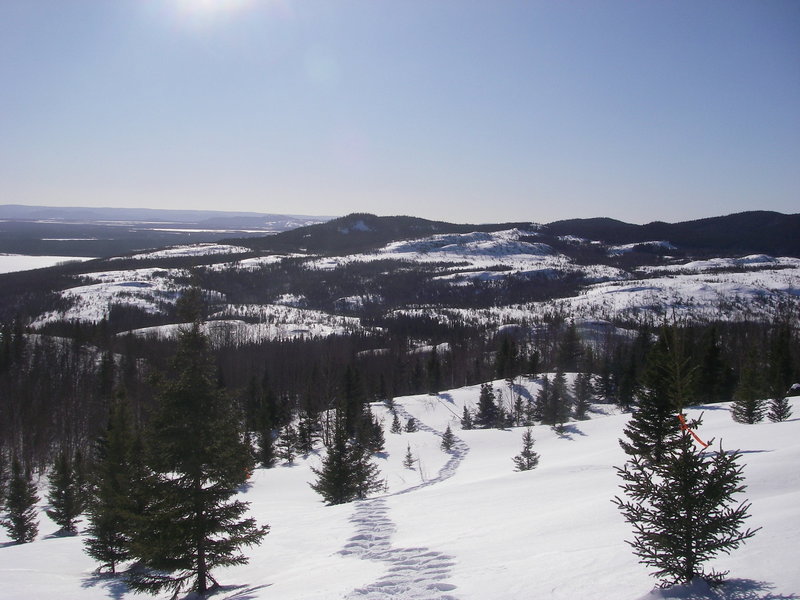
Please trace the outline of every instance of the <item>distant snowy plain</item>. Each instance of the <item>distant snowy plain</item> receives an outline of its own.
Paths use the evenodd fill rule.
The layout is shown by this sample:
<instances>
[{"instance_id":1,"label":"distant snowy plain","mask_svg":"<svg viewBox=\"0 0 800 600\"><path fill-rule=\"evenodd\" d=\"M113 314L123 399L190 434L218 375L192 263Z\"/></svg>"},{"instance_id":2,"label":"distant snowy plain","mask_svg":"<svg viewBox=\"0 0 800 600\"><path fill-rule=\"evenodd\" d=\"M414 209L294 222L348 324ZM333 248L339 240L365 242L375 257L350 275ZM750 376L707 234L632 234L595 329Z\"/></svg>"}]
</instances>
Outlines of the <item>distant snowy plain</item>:
<instances>
[{"instance_id":1,"label":"distant snowy plain","mask_svg":"<svg viewBox=\"0 0 800 600\"><path fill-rule=\"evenodd\" d=\"M535 449L541 455L539 467L529 472L513 472L512 457L520 451L523 429L461 431L458 418L464 406L475 407L480 389L476 386L395 400L403 420L412 415L423 425L418 433L389 434L390 414L383 405L372 405L386 427L386 451L376 458L387 488L366 501L327 507L308 484L315 479L310 467L320 465L322 451L270 469L257 469L241 498L251 503L251 514L273 528L261 546L245 551L251 556L249 565L217 570L215 576L223 586L213 597L219 600L411 600L636 600L674 598L698 600L800 600L800 577L796 550L800 541L800 402L793 400L794 418L787 422L744 425L733 422L725 404L691 408L690 416L705 414L700 436L722 441L724 450L741 449L748 491L740 497L752 501L750 527L763 527L745 546L706 565L730 572L729 583L712 593L701 585L660 591L625 542L632 532L610 500L621 491L614 467L625 463L617 441L628 417L605 405L596 405L589 420L569 424L563 436L544 426L534 427ZM119 578L95 574L96 565L82 552L82 537L54 537L55 525L42 512L40 537L31 544L9 545L0 533L0 599L134 599ZM539 389L539 380L520 379L512 392L532 399ZM451 454L440 450L440 435L449 424L459 440ZM506 381L493 382L507 404L512 396ZM409 446L416 462L412 470L401 464Z\"/></svg>"}]
</instances>

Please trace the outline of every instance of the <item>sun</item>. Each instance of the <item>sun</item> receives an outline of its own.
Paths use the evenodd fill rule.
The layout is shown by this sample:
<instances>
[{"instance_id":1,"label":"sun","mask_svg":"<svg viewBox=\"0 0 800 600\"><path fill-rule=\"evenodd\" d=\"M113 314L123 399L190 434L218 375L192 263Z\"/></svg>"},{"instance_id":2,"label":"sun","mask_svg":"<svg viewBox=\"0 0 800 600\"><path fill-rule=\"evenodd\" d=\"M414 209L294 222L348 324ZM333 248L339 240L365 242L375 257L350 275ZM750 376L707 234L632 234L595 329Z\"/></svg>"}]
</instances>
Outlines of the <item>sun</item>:
<instances>
[{"instance_id":1,"label":"sun","mask_svg":"<svg viewBox=\"0 0 800 600\"><path fill-rule=\"evenodd\" d=\"M209 16L222 13L227 13L239 11L252 5L254 0L177 0L178 6L182 13L199 16L205 15Z\"/></svg>"}]
</instances>

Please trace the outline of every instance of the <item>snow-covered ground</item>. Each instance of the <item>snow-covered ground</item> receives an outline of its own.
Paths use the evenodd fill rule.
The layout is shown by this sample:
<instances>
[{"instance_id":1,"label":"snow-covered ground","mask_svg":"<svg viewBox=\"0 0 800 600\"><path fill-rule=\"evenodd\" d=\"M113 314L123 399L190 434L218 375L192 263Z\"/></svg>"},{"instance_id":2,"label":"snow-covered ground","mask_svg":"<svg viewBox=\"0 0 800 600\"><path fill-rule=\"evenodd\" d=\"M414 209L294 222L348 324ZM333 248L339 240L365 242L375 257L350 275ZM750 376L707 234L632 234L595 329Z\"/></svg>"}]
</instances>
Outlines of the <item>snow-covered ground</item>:
<instances>
[{"instance_id":1,"label":"snow-covered ground","mask_svg":"<svg viewBox=\"0 0 800 600\"><path fill-rule=\"evenodd\" d=\"M49 267L68 262L82 262L92 259L85 257L51 256L38 256L14 254L4 254L0 253L0 274L30 270Z\"/></svg>"},{"instance_id":2,"label":"snow-covered ground","mask_svg":"<svg viewBox=\"0 0 800 600\"><path fill-rule=\"evenodd\" d=\"M318 453L269 470L257 469L244 496L258 520L273 528L260 547L249 550L250 564L216 571L215 575L224 587L213 597L228 600L340 600L344 599L509 600L536 599L573 600L643 600L647 598L680 598L698 600L770 600L800 598L800 574L795 553L800 537L800 418L781 423L736 424L723 404L690 409L690 415L705 414L700 436L722 440L725 449L742 449L752 517L747 525L763 529L732 555L720 557L706 566L731 571L728 585L710 595L700 589L652 592L656 583L629 550L630 529L610 500L620 492L614 468L625 462L617 440L628 416L598 407L591 420L570 424L561 437L548 427L534 427L535 448L541 457L537 470L514 473L511 458L520 451L523 429L461 431L457 421L463 406L477 403L478 386L432 395L396 399L401 418L412 415L423 425L418 433L388 434L391 418L383 405L373 410L385 420L386 454L377 459L388 488L367 501L331 507L325 506L307 484L314 479L309 467L321 464ZM0 599L39 598L134 599L120 580L94 574L92 561L82 552L81 537L54 537L55 526L42 514L40 537L31 544L0 546ZM449 423L459 439L452 455L439 449L439 435ZM401 465L408 446L417 462L413 471ZM525 381L523 396L537 394L538 382ZM503 381L494 383L508 401L508 388ZM800 402L794 400L794 415L800 414Z\"/></svg>"}]
</instances>

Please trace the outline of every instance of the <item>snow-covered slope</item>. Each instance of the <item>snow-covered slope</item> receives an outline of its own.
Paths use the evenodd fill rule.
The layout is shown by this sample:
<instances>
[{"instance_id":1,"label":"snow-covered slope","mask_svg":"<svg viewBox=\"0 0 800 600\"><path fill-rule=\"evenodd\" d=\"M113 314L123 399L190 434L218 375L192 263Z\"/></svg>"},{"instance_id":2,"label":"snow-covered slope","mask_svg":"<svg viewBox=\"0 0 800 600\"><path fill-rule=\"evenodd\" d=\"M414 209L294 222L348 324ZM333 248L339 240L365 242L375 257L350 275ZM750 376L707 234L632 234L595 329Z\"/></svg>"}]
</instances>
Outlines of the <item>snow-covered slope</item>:
<instances>
[{"instance_id":1,"label":"snow-covered slope","mask_svg":"<svg viewBox=\"0 0 800 600\"><path fill-rule=\"evenodd\" d=\"M434 395L396 399L401 417L412 415L424 425L419 433L389 434L390 417L384 406L374 406L387 428L386 454L377 459L388 485L386 491L364 502L327 507L307 484L314 479L309 467L320 464L320 455L297 459L296 464L257 470L244 496L259 521L273 527L261 546L250 550L250 565L219 570L215 574L224 587L214 598L233 600L335 600L350 599L503 600L542 599L567 600L636 600L646 598L738 599L755 600L800 598L800 578L795 549L800 541L800 419L743 426L732 421L725 404L690 409L690 415L705 413L701 436L722 441L725 448L743 450L748 499L752 502L750 526L764 528L742 548L707 565L731 572L729 585L711 597L695 589L651 592L656 584L625 543L632 533L610 500L619 492L614 466L625 462L617 441L627 416L598 406L590 421L571 423L561 437L548 427L535 427L533 431L541 458L537 470L514 473L511 458L520 451L523 429L461 431L457 422L463 406L476 404L480 388L470 387ZM43 598L129 599L134 597L118 579L95 575L93 562L82 552L81 537L53 538L55 526L42 514L42 534L33 544L0 546L0 599ZM452 455L439 449L440 434L449 423L460 440ZM518 390L524 397L535 396L539 382L527 380ZM401 465L408 446L417 461L413 471ZM494 384L509 399L508 385L501 381ZM800 402L794 400L794 413L800 412Z\"/></svg>"}]
</instances>

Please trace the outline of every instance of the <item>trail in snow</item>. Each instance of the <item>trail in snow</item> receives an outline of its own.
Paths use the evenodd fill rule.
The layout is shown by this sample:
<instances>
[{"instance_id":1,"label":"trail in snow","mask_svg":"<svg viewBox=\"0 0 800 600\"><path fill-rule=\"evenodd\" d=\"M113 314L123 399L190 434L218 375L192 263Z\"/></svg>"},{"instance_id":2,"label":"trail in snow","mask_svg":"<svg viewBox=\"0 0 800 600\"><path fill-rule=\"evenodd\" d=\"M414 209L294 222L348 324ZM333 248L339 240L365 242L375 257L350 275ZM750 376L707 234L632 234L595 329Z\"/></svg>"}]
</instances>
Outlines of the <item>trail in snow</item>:
<instances>
[{"instance_id":1,"label":"trail in snow","mask_svg":"<svg viewBox=\"0 0 800 600\"><path fill-rule=\"evenodd\" d=\"M448 461L435 477L410 488L382 497L358 502L350 520L356 525L356 533L339 553L346 555L355 555L363 559L389 563L388 573L373 583L353 591L346 598L354 600L383 600L390 598L405 600L458 600L455 596L445 593L454 590L455 586L446 582L454 563L453 557L425 547L393 548L390 541L397 527L390 517L386 498L411 492L443 481L454 475L458 467L468 452L469 447L463 440L456 438ZM443 434L418 420L418 428L440 436ZM402 418L407 419L411 416L401 405L394 408Z\"/></svg>"}]
</instances>

